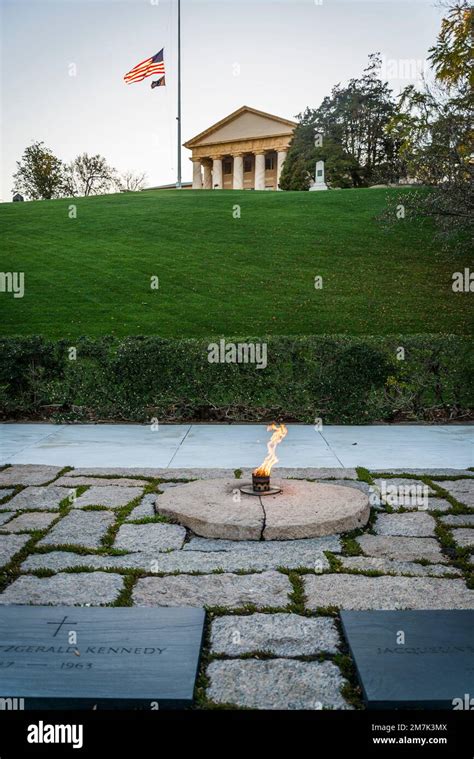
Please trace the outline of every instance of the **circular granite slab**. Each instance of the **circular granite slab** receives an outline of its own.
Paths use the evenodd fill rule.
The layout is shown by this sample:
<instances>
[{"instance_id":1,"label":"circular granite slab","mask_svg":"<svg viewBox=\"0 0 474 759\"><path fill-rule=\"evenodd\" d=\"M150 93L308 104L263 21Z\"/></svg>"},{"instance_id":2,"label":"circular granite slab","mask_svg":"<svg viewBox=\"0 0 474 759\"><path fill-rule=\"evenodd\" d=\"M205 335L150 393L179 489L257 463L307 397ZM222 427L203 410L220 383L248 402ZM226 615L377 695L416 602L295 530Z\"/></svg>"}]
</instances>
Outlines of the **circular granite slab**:
<instances>
[{"instance_id":1,"label":"circular granite slab","mask_svg":"<svg viewBox=\"0 0 474 759\"><path fill-rule=\"evenodd\" d=\"M187 483L168 490L157 498L155 508L158 513L169 517L203 537L233 540L283 540L318 537L352 530L363 526L367 523L370 512L368 495L352 487L299 480L280 480L273 483L282 487L282 492L276 495L261 497L242 494L239 487L245 483L241 480L211 479Z\"/></svg>"}]
</instances>

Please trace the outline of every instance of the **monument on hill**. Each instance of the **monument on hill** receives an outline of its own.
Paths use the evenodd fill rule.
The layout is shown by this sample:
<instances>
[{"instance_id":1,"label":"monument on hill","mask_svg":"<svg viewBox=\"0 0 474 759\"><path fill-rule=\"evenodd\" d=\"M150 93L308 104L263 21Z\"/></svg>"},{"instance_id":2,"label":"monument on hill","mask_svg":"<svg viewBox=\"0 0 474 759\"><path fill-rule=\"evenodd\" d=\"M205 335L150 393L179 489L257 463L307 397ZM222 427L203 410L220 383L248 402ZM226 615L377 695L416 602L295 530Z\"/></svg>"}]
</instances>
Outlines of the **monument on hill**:
<instances>
[{"instance_id":1,"label":"monument on hill","mask_svg":"<svg viewBox=\"0 0 474 759\"><path fill-rule=\"evenodd\" d=\"M310 187L310 191L316 191L327 190L328 188L325 182L325 176L324 161L318 161L316 164L315 176L315 180Z\"/></svg>"}]
</instances>

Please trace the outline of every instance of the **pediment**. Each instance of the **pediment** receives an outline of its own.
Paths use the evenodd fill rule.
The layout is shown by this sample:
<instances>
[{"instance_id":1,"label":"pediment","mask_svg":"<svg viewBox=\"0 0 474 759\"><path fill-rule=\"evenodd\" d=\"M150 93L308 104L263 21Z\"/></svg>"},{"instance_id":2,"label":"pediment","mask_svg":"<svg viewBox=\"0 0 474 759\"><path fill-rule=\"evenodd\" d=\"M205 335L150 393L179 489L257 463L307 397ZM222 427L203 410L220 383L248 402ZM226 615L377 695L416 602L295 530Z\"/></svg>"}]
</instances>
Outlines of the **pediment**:
<instances>
[{"instance_id":1,"label":"pediment","mask_svg":"<svg viewBox=\"0 0 474 759\"><path fill-rule=\"evenodd\" d=\"M296 122L285 119L244 106L199 134L185 143L185 147L192 148L219 143L261 138L268 136L291 135L296 127Z\"/></svg>"}]
</instances>

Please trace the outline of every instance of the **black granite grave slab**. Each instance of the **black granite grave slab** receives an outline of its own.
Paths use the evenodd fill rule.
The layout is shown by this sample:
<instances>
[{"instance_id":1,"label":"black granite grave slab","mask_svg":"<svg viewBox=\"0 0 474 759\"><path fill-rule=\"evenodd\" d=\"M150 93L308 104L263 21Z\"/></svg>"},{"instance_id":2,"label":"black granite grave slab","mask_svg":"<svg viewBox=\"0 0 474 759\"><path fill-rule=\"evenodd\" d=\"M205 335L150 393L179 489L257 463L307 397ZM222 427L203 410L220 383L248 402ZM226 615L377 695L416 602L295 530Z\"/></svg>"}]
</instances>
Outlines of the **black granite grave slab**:
<instances>
[{"instance_id":1,"label":"black granite grave slab","mask_svg":"<svg viewBox=\"0 0 474 759\"><path fill-rule=\"evenodd\" d=\"M474 610L405 611L341 611L341 618L343 630L356 666L363 693L364 700L368 708L377 709L410 708L451 709L469 708L469 699L473 699L470 709L474 707Z\"/></svg>"},{"instance_id":2,"label":"black granite grave slab","mask_svg":"<svg viewBox=\"0 0 474 759\"><path fill-rule=\"evenodd\" d=\"M149 709L184 708L192 703L202 641L205 611L198 608L131 608L6 606L0 608L0 709L18 708L33 709ZM24 699L20 703L8 699Z\"/></svg>"}]
</instances>

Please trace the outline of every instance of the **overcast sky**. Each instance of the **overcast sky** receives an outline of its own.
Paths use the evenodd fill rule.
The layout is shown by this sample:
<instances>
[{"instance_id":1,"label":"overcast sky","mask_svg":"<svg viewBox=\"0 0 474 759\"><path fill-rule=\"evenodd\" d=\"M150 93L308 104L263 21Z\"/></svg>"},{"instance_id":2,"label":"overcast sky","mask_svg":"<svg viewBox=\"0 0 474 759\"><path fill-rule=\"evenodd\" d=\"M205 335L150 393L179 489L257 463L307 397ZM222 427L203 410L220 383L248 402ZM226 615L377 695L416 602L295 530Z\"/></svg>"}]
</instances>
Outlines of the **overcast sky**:
<instances>
[{"instance_id":1,"label":"overcast sky","mask_svg":"<svg viewBox=\"0 0 474 759\"><path fill-rule=\"evenodd\" d=\"M177 0L2 0L2 68L1 199L10 200L15 163L32 140L41 140L66 162L83 151L102 154L119 170L146 171L149 186L176 180L176 108ZM316 108L335 84L361 74L369 53L379 51L385 56L392 86L398 91L407 84L406 60L423 62L439 30L441 12L432 0L318 0L182 0L183 142L244 104L291 119L308 105ZM168 87L150 90L151 79L127 86L122 76L136 64L164 47ZM193 172L188 150L183 149L183 179L190 179Z\"/></svg>"}]
</instances>

